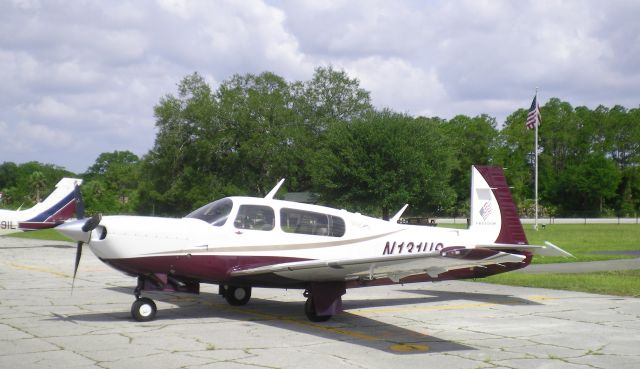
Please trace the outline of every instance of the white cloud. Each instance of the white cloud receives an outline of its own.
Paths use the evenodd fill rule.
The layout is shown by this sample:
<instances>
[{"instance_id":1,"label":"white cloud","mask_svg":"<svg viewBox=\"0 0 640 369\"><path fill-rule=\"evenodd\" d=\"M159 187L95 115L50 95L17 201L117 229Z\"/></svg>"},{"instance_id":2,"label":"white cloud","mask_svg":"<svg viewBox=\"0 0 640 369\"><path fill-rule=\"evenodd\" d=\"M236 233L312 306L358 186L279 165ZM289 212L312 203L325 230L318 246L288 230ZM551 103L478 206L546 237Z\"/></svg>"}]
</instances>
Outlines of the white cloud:
<instances>
[{"instance_id":1,"label":"white cloud","mask_svg":"<svg viewBox=\"0 0 640 369\"><path fill-rule=\"evenodd\" d=\"M174 93L177 82L195 70L214 86L236 74L271 71L289 80L309 80L315 67L330 65L345 69L351 77L357 77L376 105L402 112L451 118L455 114L476 115L486 113L502 121L509 113L528 104L536 86L542 98L557 97L574 105L620 104L637 108L639 101L640 65L640 3L632 1L530 1L520 2L493 0L431 1L334 0L330 1L249 0L240 2L228 0L67 1L14 0L0 3L0 83L4 88L0 98L0 159L19 162L38 160L64 166L75 171L84 171L101 152L127 149L142 155L150 149L155 135L153 107L163 95Z\"/></svg>"},{"instance_id":2,"label":"white cloud","mask_svg":"<svg viewBox=\"0 0 640 369\"><path fill-rule=\"evenodd\" d=\"M162 9L178 16L185 19L190 19L192 12L188 5L190 4L185 0L157 0L158 3Z\"/></svg>"},{"instance_id":3,"label":"white cloud","mask_svg":"<svg viewBox=\"0 0 640 369\"><path fill-rule=\"evenodd\" d=\"M30 106L33 110L38 116L45 117L58 118L67 119L76 115L76 112L74 108L66 104L61 102L55 98L50 96L44 96L36 105Z\"/></svg>"},{"instance_id":4,"label":"white cloud","mask_svg":"<svg viewBox=\"0 0 640 369\"><path fill-rule=\"evenodd\" d=\"M3 151L12 152L16 152L21 155L39 152L43 150L49 152L49 158L54 155L52 150L64 150L64 147L72 143L72 137L70 133L43 124L39 124L25 121L21 121L16 124L8 124L3 122L0 126L3 132L2 141ZM40 159L33 159L47 162L45 158Z\"/></svg>"},{"instance_id":5,"label":"white cloud","mask_svg":"<svg viewBox=\"0 0 640 369\"><path fill-rule=\"evenodd\" d=\"M434 70L426 70L410 64L405 60L395 57L389 58L369 57L340 65L346 70L349 75L359 78L362 87L371 92L373 102L378 106L391 108L400 112L409 112L415 115L434 115L436 106L446 99L446 93Z\"/></svg>"}]
</instances>

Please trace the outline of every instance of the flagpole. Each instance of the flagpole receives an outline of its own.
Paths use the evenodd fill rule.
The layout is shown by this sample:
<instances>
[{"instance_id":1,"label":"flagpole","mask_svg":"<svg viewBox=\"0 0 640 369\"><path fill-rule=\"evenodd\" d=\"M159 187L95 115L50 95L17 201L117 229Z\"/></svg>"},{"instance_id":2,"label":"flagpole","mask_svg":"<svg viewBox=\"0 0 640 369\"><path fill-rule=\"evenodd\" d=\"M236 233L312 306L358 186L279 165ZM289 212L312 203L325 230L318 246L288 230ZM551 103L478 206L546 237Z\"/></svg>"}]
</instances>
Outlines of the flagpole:
<instances>
[{"instance_id":1,"label":"flagpole","mask_svg":"<svg viewBox=\"0 0 640 369\"><path fill-rule=\"evenodd\" d=\"M535 220L534 229L538 231L538 128L540 122L536 121L535 128L535 145L534 149L535 153ZM536 87L535 99L536 101L536 109L538 109L538 103L537 99L538 87Z\"/></svg>"}]
</instances>

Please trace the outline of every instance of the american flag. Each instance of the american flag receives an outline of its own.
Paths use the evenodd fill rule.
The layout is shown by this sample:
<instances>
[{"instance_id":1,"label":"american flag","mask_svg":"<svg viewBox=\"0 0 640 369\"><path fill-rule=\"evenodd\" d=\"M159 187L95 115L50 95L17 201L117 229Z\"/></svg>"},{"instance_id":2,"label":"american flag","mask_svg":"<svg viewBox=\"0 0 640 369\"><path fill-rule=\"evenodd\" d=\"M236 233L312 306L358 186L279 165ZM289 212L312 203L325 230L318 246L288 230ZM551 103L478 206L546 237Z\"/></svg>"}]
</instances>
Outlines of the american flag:
<instances>
[{"instance_id":1,"label":"american flag","mask_svg":"<svg viewBox=\"0 0 640 369\"><path fill-rule=\"evenodd\" d=\"M536 128L535 127L540 125L541 121L541 117L539 107L537 103L537 94L533 99L530 109L529 108L526 124L527 128L532 129Z\"/></svg>"}]
</instances>

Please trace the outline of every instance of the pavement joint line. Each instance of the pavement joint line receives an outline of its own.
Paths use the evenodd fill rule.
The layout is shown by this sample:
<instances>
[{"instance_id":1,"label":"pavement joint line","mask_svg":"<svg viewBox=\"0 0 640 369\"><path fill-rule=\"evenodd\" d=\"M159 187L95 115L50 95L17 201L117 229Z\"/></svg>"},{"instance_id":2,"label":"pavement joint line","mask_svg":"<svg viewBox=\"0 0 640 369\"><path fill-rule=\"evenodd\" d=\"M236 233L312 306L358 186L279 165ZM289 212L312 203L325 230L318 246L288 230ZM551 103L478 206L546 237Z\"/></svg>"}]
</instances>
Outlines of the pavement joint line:
<instances>
[{"instance_id":1,"label":"pavement joint line","mask_svg":"<svg viewBox=\"0 0 640 369\"><path fill-rule=\"evenodd\" d=\"M7 264L15 269L27 271L32 271L46 273L51 274L58 277L67 278L71 278L71 275L64 273L56 271L44 267L29 265L21 264L10 262L5 264Z\"/></svg>"}]
</instances>

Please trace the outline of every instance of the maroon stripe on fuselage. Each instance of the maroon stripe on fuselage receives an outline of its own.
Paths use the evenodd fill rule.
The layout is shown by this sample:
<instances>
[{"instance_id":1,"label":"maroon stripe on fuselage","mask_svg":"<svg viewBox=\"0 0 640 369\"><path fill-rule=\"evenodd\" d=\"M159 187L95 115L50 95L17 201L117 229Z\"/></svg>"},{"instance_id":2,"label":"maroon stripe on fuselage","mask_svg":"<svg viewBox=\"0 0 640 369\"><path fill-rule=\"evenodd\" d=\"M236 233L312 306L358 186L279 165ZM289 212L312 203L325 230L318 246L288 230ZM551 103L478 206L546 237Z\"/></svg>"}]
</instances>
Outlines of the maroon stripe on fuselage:
<instances>
[{"instance_id":1,"label":"maroon stripe on fuselage","mask_svg":"<svg viewBox=\"0 0 640 369\"><path fill-rule=\"evenodd\" d=\"M157 256L117 259L103 259L101 260L116 269L133 276L157 273L161 273L198 280L205 283L217 283L230 280L229 273L232 271L298 261L309 260L300 258L261 256L230 256L208 255L173 255L171 256ZM258 282L264 280L264 283L289 284L295 281L266 274L249 278L238 278L237 281L244 281L244 284L250 284L254 285L263 284Z\"/></svg>"}]
</instances>

